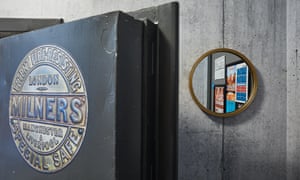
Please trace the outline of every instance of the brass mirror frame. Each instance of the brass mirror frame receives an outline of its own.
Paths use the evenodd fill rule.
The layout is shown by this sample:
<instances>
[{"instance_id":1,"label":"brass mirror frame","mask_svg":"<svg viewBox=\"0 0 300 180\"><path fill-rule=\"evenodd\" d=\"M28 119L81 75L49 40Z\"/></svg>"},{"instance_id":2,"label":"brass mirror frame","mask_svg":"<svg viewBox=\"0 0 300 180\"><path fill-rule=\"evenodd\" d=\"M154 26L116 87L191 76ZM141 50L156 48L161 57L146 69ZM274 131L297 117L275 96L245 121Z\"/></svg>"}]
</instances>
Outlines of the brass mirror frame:
<instances>
[{"instance_id":1,"label":"brass mirror frame","mask_svg":"<svg viewBox=\"0 0 300 180\"><path fill-rule=\"evenodd\" d=\"M192 98L201 110L210 115L220 117L231 117L237 115L247 109L248 107L253 101L257 93L258 83L258 81L256 71L254 66L251 62L246 56L239 52L235 50L227 48L216 48L218 49L213 49L208 51L205 53L199 58L197 60L192 67L192 68L189 75L189 88ZM239 57L246 62L247 65L250 70L251 78L252 82L251 93L249 97L247 102L240 108L233 112L225 113L217 113L210 110L201 104L195 94L193 88L193 84L192 82L195 71L201 61L206 57L214 53L218 53L220 52L224 52L231 53Z\"/></svg>"}]
</instances>

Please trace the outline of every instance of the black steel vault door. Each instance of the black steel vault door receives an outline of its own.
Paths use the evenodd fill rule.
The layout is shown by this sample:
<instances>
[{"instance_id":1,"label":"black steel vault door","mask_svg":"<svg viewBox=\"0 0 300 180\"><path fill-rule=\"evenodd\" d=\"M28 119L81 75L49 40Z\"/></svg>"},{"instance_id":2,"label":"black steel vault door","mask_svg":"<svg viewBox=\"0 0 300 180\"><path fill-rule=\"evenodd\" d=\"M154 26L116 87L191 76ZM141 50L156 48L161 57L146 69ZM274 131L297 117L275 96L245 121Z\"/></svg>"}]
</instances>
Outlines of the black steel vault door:
<instances>
[{"instance_id":1,"label":"black steel vault door","mask_svg":"<svg viewBox=\"0 0 300 180\"><path fill-rule=\"evenodd\" d=\"M177 3L173 3L126 14L121 12L109 13L0 39L0 157L0 179L11 180L37 179L50 180L81 180L85 179L90 180L149 180L168 179L173 180L177 178L177 124L178 24L178 7Z\"/></svg>"}]
</instances>

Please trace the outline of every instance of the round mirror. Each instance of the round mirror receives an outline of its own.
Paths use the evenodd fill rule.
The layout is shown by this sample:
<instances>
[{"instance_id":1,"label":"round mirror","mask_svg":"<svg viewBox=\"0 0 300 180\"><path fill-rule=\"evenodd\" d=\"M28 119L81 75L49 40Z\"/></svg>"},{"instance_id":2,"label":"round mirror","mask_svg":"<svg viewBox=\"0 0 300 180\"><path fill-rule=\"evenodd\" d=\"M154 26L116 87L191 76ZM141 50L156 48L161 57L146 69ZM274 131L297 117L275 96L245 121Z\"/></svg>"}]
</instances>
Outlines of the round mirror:
<instances>
[{"instance_id":1,"label":"round mirror","mask_svg":"<svg viewBox=\"0 0 300 180\"><path fill-rule=\"evenodd\" d=\"M255 69L249 59L239 52L231 49L223 48L211 50L201 56L194 64L190 73L189 86L192 97L198 106L205 112L211 115L222 117L227 117L236 115L245 110L252 102L257 92L257 78Z\"/></svg>"}]
</instances>

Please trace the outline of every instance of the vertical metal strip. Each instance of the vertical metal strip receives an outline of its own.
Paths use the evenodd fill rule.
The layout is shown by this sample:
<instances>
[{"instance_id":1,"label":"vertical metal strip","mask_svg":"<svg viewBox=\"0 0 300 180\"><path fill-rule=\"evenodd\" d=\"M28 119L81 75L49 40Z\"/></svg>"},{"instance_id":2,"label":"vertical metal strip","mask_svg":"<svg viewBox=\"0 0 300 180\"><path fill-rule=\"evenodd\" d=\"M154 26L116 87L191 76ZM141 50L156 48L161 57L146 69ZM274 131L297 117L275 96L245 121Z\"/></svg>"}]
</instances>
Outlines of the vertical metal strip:
<instances>
[{"instance_id":1,"label":"vertical metal strip","mask_svg":"<svg viewBox=\"0 0 300 180\"><path fill-rule=\"evenodd\" d=\"M159 161L158 168L159 172L158 177L159 180L176 180L178 177L177 173L178 169L177 165L178 151L178 135L177 131L178 127L178 54L179 50L178 46L179 22L179 7L178 3L172 3L164 5L158 7L159 47L159 111Z\"/></svg>"}]
</instances>

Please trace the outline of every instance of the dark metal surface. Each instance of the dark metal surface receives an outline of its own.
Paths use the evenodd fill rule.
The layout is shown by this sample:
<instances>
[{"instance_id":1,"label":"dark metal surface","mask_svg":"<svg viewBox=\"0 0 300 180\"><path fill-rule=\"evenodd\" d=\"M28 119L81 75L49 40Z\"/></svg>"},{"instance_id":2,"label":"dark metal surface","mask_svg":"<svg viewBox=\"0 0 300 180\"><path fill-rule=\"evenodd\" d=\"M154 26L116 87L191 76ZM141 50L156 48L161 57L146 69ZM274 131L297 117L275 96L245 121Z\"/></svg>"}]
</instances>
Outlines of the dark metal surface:
<instances>
[{"instance_id":1,"label":"dark metal surface","mask_svg":"<svg viewBox=\"0 0 300 180\"><path fill-rule=\"evenodd\" d=\"M51 180L49 179L79 180L86 179L90 180L97 179L113 180L118 179L140 179L141 147L141 90L142 28L142 23L120 12L115 12L43 29L6 38L0 39L0 118L0 143L0 179L10 180L37 179ZM75 158L64 169L54 173L42 173L35 170L27 164L19 153L10 131L8 120L10 90L14 75L20 62L30 50L45 44L52 45L62 48L71 55L77 64L85 81L88 103L88 120L85 138Z\"/></svg>"},{"instance_id":2,"label":"dark metal surface","mask_svg":"<svg viewBox=\"0 0 300 180\"><path fill-rule=\"evenodd\" d=\"M155 132L156 129L158 116L156 108L158 103L157 90L156 91L157 85L156 86L157 72L157 37L158 31L157 26L148 20L144 20L145 27L144 30L144 36L143 67L143 103L143 120L142 125L143 129L142 136L142 150L143 154L142 159L142 180L152 180L155 176L155 165L157 161L156 156L156 148L157 136Z\"/></svg>"},{"instance_id":3,"label":"dark metal surface","mask_svg":"<svg viewBox=\"0 0 300 180\"><path fill-rule=\"evenodd\" d=\"M30 31L34 30L51 26L63 23L63 19L30 19L10 18L0 18L0 38L6 37L9 36L16 34Z\"/></svg>"},{"instance_id":4,"label":"dark metal surface","mask_svg":"<svg viewBox=\"0 0 300 180\"><path fill-rule=\"evenodd\" d=\"M79 179L132 180L177 180L177 134L178 112L178 3L172 3L164 5L129 13L141 21L135 20L131 17L120 12L116 12L89 18L6 38L0 39L0 90L3 95L0 98L0 140L2 144L0 148L0 179L14 180L25 179L70 179L75 180ZM28 52L41 45L52 45L64 49L77 63L85 82L88 101L88 118L85 138L77 154L72 161L63 169L53 173L42 173L29 166L23 159L14 143L13 137L9 129L8 116L9 92L12 84L13 76L19 64Z\"/></svg>"},{"instance_id":5,"label":"dark metal surface","mask_svg":"<svg viewBox=\"0 0 300 180\"><path fill-rule=\"evenodd\" d=\"M117 48L117 60L116 101L116 167L116 175L118 180L137 180L141 179L142 161L142 144L141 146L142 138L142 72L143 32L143 23L139 21L133 21L133 18L121 13L119 14Z\"/></svg>"},{"instance_id":6,"label":"dark metal surface","mask_svg":"<svg viewBox=\"0 0 300 180\"><path fill-rule=\"evenodd\" d=\"M155 78L156 78L155 92L156 96L155 112L157 116L155 123L154 133L155 141L155 157L154 175L153 179L158 180L173 180L177 179L177 173L178 135L177 131L178 127L178 58L179 50L178 46L179 24L178 14L179 8L179 4L175 2L162 5L137 11L128 13L138 19L147 19L156 24L158 29L157 40L157 57L156 62L157 66Z\"/></svg>"}]
</instances>

